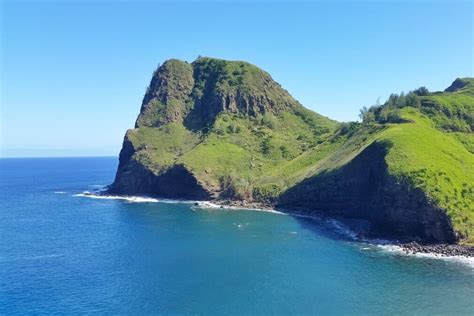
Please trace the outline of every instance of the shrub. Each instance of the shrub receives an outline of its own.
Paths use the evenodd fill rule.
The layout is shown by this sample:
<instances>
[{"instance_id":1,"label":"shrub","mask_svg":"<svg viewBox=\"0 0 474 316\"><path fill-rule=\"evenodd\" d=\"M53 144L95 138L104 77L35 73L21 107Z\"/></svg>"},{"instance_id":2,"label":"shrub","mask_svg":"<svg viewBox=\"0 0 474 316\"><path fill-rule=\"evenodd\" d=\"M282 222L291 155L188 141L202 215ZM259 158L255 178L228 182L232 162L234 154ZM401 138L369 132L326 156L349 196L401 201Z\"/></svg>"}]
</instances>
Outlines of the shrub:
<instances>
[{"instance_id":1,"label":"shrub","mask_svg":"<svg viewBox=\"0 0 474 316\"><path fill-rule=\"evenodd\" d=\"M240 127L233 124L232 124L227 127L227 132L230 133L239 133L240 131Z\"/></svg>"},{"instance_id":2,"label":"shrub","mask_svg":"<svg viewBox=\"0 0 474 316\"><path fill-rule=\"evenodd\" d=\"M282 146L279 147L280 150L282 154L282 157L286 159L286 158L290 158L290 153L287 147L282 145Z\"/></svg>"},{"instance_id":3,"label":"shrub","mask_svg":"<svg viewBox=\"0 0 474 316\"><path fill-rule=\"evenodd\" d=\"M266 137L260 145L261 151L264 155L266 155L270 153L272 147L271 145L271 141L270 137Z\"/></svg>"},{"instance_id":4,"label":"shrub","mask_svg":"<svg viewBox=\"0 0 474 316\"><path fill-rule=\"evenodd\" d=\"M359 128L360 124L361 123L353 122L342 122L339 128L339 134L342 135L351 135Z\"/></svg>"}]
</instances>

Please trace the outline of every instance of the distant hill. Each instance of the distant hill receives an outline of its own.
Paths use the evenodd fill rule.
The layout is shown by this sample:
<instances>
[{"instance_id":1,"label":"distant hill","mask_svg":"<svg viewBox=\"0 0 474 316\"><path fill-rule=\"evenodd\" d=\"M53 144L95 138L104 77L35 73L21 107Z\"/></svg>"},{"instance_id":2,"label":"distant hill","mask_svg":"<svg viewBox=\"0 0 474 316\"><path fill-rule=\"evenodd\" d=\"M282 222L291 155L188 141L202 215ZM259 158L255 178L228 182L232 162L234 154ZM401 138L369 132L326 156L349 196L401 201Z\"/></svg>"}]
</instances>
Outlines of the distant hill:
<instances>
[{"instance_id":1,"label":"distant hill","mask_svg":"<svg viewBox=\"0 0 474 316\"><path fill-rule=\"evenodd\" d=\"M202 57L191 63L173 59L165 62L154 73L134 129L128 130L125 136L116 178L108 190L116 194L149 195L171 198L203 200L240 201L245 204L260 203L310 214L314 213L368 220L371 224L370 234L379 236L438 243L474 243L474 78L457 79L446 91L432 93L423 87L405 95L392 95L386 103L362 110L363 123L339 123L306 109L264 71L249 63Z\"/></svg>"}]
</instances>

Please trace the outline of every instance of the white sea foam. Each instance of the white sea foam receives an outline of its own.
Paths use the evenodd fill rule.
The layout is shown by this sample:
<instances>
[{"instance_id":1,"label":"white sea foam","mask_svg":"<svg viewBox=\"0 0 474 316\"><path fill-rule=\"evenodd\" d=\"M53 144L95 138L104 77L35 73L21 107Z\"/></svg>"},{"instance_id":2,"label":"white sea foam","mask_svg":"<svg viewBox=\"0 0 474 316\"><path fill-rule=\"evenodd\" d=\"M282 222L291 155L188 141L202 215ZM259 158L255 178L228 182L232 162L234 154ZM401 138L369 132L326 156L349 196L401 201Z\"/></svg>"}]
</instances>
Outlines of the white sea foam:
<instances>
[{"instance_id":1,"label":"white sea foam","mask_svg":"<svg viewBox=\"0 0 474 316\"><path fill-rule=\"evenodd\" d=\"M401 247L397 245L389 244L381 244L376 246L383 251L394 254L419 258L435 259L439 259L454 262L461 263L470 267L474 270L474 257L456 256L449 256L436 253L415 253L406 251Z\"/></svg>"},{"instance_id":2,"label":"white sea foam","mask_svg":"<svg viewBox=\"0 0 474 316\"><path fill-rule=\"evenodd\" d=\"M288 215L288 213L285 213L271 209L254 208L246 207L234 206L226 205L222 205L210 202L211 201L195 201L191 203L197 203L198 208L211 209L216 209L237 210L243 210L258 211L272 213L284 215Z\"/></svg>"},{"instance_id":3,"label":"white sea foam","mask_svg":"<svg viewBox=\"0 0 474 316\"><path fill-rule=\"evenodd\" d=\"M129 202L140 203L158 203L156 202L165 203L169 203L174 204L179 203L183 203L190 204L198 202L196 201L178 200L166 199L162 199L144 196L133 196L111 195L100 194L96 192L83 191L83 193L75 194L72 196L81 197L85 197L95 199L121 200Z\"/></svg>"},{"instance_id":4,"label":"white sea foam","mask_svg":"<svg viewBox=\"0 0 474 316\"><path fill-rule=\"evenodd\" d=\"M356 232L355 232L345 225L338 221L333 219L330 219L326 221L340 234L350 238L350 239L357 240L358 238L358 236Z\"/></svg>"},{"instance_id":5,"label":"white sea foam","mask_svg":"<svg viewBox=\"0 0 474 316\"><path fill-rule=\"evenodd\" d=\"M94 184L90 185L87 186L94 188L103 189L107 187L107 185L101 184Z\"/></svg>"},{"instance_id":6,"label":"white sea foam","mask_svg":"<svg viewBox=\"0 0 474 316\"><path fill-rule=\"evenodd\" d=\"M62 191L54 191L55 194L65 194L68 192Z\"/></svg>"},{"instance_id":7,"label":"white sea foam","mask_svg":"<svg viewBox=\"0 0 474 316\"><path fill-rule=\"evenodd\" d=\"M107 195L103 195L93 194L87 191L84 192L79 194L75 194L74 196L80 197L84 197L96 199L101 199L118 200L122 200L130 202L134 202L138 203L143 202L160 202L160 200L155 198L148 197L134 196L127 196Z\"/></svg>"}]
</instances>

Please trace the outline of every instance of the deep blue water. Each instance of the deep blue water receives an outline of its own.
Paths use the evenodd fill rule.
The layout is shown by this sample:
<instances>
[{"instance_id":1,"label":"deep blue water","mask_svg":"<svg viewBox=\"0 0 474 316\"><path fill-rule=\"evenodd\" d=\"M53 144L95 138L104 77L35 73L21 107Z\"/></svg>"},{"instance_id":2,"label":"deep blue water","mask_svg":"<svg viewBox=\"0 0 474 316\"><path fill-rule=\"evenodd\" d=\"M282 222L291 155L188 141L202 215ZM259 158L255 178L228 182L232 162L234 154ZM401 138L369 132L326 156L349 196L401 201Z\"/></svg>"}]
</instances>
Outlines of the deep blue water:
<instances>
[{"instance_id":1,"label":"deep blue water","mask_svg":"<svg viewBox=\"0 0 474 316\"><path fill-rule=\"evenodd\" d=\"M344 240L328 225L267 212L196 209L192 204L155 202L133 203L121 200L88 198L74 195L112 182L117 164L117 158L58 158L54 159L0 159L0 314L89 314L219 314L238 315L325 314L368 315L415 314L422 315L445 314L453 315L474 314L474 270L472 262L413 257L390 252L383 248Z\"/></svg>"}]
</instances>

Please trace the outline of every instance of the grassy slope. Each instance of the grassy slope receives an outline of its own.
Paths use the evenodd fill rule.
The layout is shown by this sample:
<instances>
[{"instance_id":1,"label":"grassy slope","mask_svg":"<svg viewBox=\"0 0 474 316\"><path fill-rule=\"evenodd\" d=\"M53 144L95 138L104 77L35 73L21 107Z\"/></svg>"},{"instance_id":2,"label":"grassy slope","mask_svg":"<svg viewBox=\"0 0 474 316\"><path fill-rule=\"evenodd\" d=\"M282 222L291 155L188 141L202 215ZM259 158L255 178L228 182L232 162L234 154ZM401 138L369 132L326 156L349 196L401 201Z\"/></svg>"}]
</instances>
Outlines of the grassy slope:
<instances>
[{"instance_id":1,"label":"grassy slope","mask_svg":"<svg viewBox=\"0 0 474 316\"><path fill-rule=\"evenodd\" d=\"M258 179L264 174L284 163L290 161L322 143L331 135L338 123L328 120L313 125L307 123L312 117L304 117L290 113L283 113L279 115L268 115L250 118L234 114L223 113L219 115L213 127L204 141L178 160L187 166L206 183L217 187L221 182L223 177L230 176L239 190L243 190L242 194L250 194L255 189ZM319 132L322 125L328 130L323 133ZM318 115L313 119L319 119Z\"/></svg>"},{"instance_id":2,"label":"grassy slope","mask_svg":"<svg viewBox=\"0 0 474 316\"><path fill-rule=\"evenodd\" d=\"M284 163L297 160L302 161L301 154L313 152L310 159L305 162L304 166L308 166L331 151L327 149L323 151L317 149L324 147L330 148L336 145L324 145L327 140L339 124L308 111L296 114L286 112L276 115L269 114L253 118L231 113L220 113L209 132L204 135L189 131L179 122L170 123L159 128L144 127L131 130L127 133L127 137L132 143L136 151L134 157L155 172L159 172L176 163L183 164L187 167L204 183L213 187L218 187L221 183L223 177L230 175L234 184L238 189L251 194L255 186L275 185L271 177L257 185L258 180L263 174L276 176L283 179L279 166ZM301 177L294 177L293 181L278 182L278 190L270 194L273 196ZM292 167L292 173L298 173L303 167Z\"/></svg>"},{"instance_id":3,"label":"grassy slope","mask_svg":"<svg viewBox=\"0 0 474 316\"><path fill-rule=\"evenodd\" d=\"M474 243L474 156L457 139L454 135L442 132L435 128L435 124L413 108L405 108L402 112L403 117L412 121L412 123L396 124L381 132L377 137L377 141L389 141L392 145L386 159L390 173L399 178L408 179L414 186L422 188L435 203L445 210L452 220L454 227L463 237L468 237L464 242Z\"/></svg>"},{"instance_id":4,"label":"grassy slope","mask_svg":"<svg viewBox=\"0 0 474 316\"><path fill-rule=\"evenodd\" d=\"M446 131L456 131L466 133L474 133L474 79L468 78L461 79L467 83L465 87L455 92L437 92L427 96L421 97L422 108L421 108L422 112L426 114L436 123L437 127Z\"/></svg>"},{"instance_id":5,"label":"grassy slope","mask_svg":"<svg viewBox=\"0 0 474 316\"><path fill-rule=\"evenodd\" d=\"M127 137L132 143L135 150L134 158L142 163L153 171L158 172L175 163L178 157L192 149L200 140L200 136L191 132L184 127L181 123L173 122L159 128L143 127L127 131Z\"/></svg>"}]
</instances>

